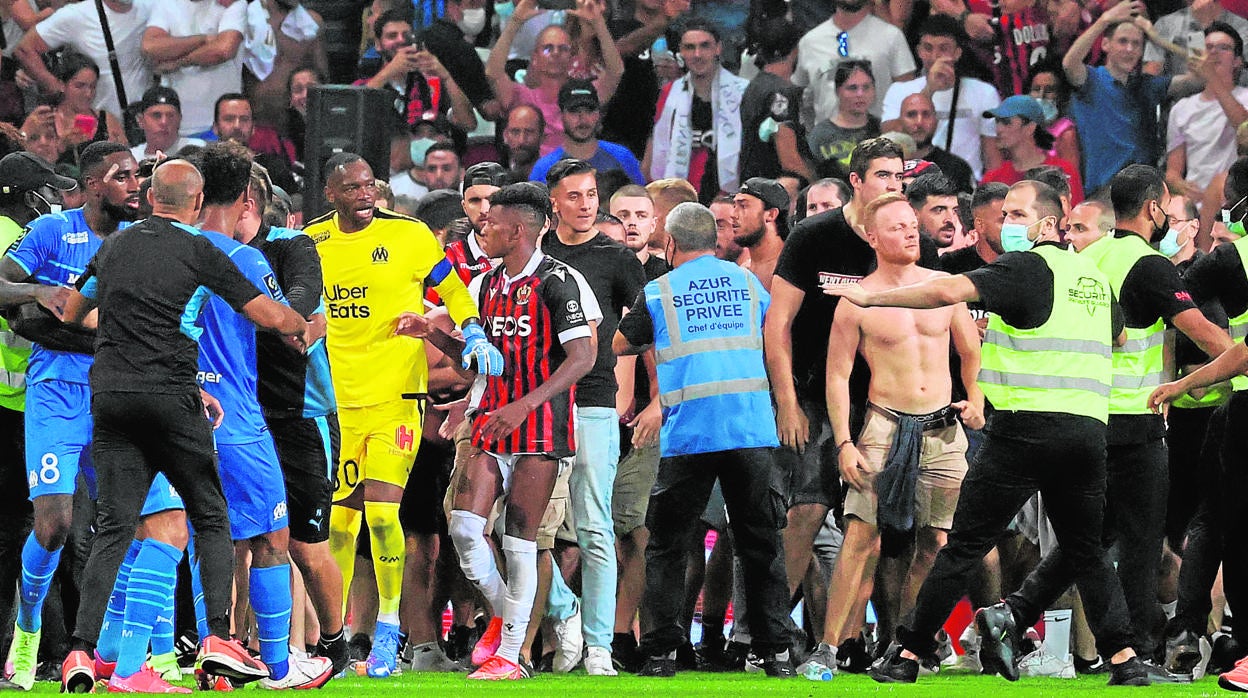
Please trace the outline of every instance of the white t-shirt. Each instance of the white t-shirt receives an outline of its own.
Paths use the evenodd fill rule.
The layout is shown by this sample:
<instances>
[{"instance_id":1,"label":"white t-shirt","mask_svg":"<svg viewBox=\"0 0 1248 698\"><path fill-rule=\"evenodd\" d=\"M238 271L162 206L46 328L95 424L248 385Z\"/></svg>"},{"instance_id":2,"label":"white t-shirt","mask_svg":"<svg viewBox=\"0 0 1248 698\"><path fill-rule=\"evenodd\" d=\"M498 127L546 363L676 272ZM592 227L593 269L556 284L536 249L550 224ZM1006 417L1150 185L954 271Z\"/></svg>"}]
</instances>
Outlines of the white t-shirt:
<instances>
[{"instance_id":1,"label":"white t-shirt","mask_svg":"<svg viewBox=\"0 0 1248 698\"><path fill-rule=\"evenodd\" d=\"M815 122L831 118L836 113L837 101L834 80L836 64L848 57L865 58L871 61L876 87L876 99L869 112L880 117L884 97L895 77L915 71L915 63L904 35L896 27L873 15L869 15L847 33L847 56L841 55L837 37L842 31L831 18L809 31L799 42L797 63L792 82L800 87L808 87L813 102Z\"/></svg>"},{"instance_id":2,"label":"white t-shirt","mask_svg":"<svg viewBox=\"0 0 1248 698\"><path fill-rule=\"evenodd\" d=\"M429 192L429 189L424 185L414 180L408 171L404 171L400 173L392 175L389 181L390 188L395 196L405 196L415 199L419 199Z\"/></svg>"},{"instance_id":3,"label":"white t-shirt","mask_svg":"<svg viewBox=\"0 0 1248 698\"><path fill-rule=\"evenodd\" d=\"M202 139L196 138L179 137L175 142L164 154L170 157L174 155L184 147L189 146L197 146L202 147L207 144ZM131 152L136 161L140 161L147 157L156 157L156 152L148 152L148 144L145 142L131 148Z\"/></svg>"},{"instance_id":4,"label":"white t-shirt","mask_svg":"<svg viewBox=\"0 0 1248 698\"><path fill-rule=\"evenodd\" d=\"M1167 131L1167 154L1182 146L1186 147L1186 181L1203 191L1216 174L1227 171L1236 159L1236 147L1235 130L1215 98L1206 99L1203 94L1196 94L1180 100L1171 108ZM1248 87L1234 87L1232 93L1236 101L1248 107Z\"/></svg>"},{"instance_id":5,"label":"white t-shirt","mask_svg":"<svg viewBox=\"0 0 1248 698\"><path fill-rule=\"evenodd\" d=\"M983 117L983 112L997 107L1000 103L1000 98L994 86L974 78L961 78L961 88L952 145L947 150L965 159L971 167L977 182L983 175L983 168L981 136L996 137L995 119ZM917 79L892 85L885 96L882 117L883 122L899 118L901 105L905 98L921 91L926 87L927 77L922 76ZM932 99L938 121L932 144L945 150L953 88L935 93Z\"/></svg>"},{"instance_id":6,"label":"white t-shirt","mask_svg":"<svg viewBox=\"0 0 1248 698\"><path fill-rule=\"evenodd\" d=\"M241 44L234 56L214 66L188 66L162 76L161 83L178 92L182 108L182 120L179 133L184 136L202 132L212 128L215 101L223 94L241 92L242 85L241 76L244 54ZM205 34L211 36L234 30L242 35L246 27L247 2L234 2L227 9L214 0L162 0L151 13L150 26L162 29L174 38Z\"/></svg>"},{"instance_id":7,"label":"white t-shirt","mask_svg":"<svg viewBox=\"0 0 1248 698\"><path fill-rule=\"evenodd\" d=\"M2 55L6 58L12 57L14 49L23 36L24 32L20 25L11 17L2 21L2 26L5 42L5 48ZM35 0L18 0L27 4L32 12L38 13L39 9Z\"/></svg>"},{"instance_id":8,"label":"white t-shirt","mask_svg":"<svg viewBox=\"0 0 1248 698\"><path fill-rule=\"evenodd\" d=\"M89 0L64 6L36 25L35 29L46 44L53 50L69 46L93 60L101 71L93 107L106 110L121 118L122 112L117 96L106 46L95 3ZM116 50L127 99L132 104L137 103L152 81L152 74L141 53L141 40L156 0L135 0L133 6L127 12L119 13L104 5L105 13Z\"/></svg>"}]
</instances>

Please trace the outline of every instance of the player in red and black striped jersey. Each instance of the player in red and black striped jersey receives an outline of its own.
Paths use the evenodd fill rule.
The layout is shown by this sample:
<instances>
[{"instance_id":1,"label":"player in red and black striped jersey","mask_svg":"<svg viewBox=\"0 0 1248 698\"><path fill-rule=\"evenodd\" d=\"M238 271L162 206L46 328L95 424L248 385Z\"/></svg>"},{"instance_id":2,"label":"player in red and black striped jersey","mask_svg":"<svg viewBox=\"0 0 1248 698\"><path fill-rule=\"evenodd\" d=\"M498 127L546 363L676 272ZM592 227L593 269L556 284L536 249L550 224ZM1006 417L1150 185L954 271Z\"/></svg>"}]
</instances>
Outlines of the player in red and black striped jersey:
<instances>
[{"instance_id":1,"label":"player in red and black striped jersey","mask_svg":"<svg viewBox=\"0 0 1248 698\"><path fill-rule=\"evenodd\" d=\"M572 415L574 384L595 364L595 338L577 275L571 268L538 252L537 239L546 221L549 201L546 191L530 182L500 188L491 198L480 242L489 256L502 259L502 265L473 282L483 313L488 338L506 357L503 376L489 376L472 427L472 444L483 450L469 463L454 498L449 527L463 571L484 594L497 616L491 625L499 637L493 653L470 678L483 679L519 679L529 674L518 662L537 587L537 531L558 474L559 459L575 452ZM500 495L507 498L506 517L501 546L507 562L508 580L504 582L484 534L487 517Z\"/></svg>"}]
</instances>

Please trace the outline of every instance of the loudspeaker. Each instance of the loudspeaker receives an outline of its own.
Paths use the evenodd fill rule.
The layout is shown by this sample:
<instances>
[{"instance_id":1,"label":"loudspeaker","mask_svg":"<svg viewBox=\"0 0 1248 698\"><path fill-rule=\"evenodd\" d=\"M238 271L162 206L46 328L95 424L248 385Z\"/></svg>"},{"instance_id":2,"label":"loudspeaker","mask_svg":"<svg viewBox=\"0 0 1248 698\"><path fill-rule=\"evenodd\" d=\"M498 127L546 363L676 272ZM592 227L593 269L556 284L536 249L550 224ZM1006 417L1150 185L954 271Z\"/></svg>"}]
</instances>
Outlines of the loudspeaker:
<instances>
[{"instance_id":1,"label":"loudspeaker","mask_svg":"<svg viewBox=\"0 0 1248 698\"><path fill-rule=\"evenodd\" d=\"M394 111L395 94L388 90L350 86L322 85L309 89L304 163L306 174L303 203L304 221L328 212L330 208L324 197L324 165L333 154L344 152L353 152L363 157L371 166L376 178L388 181L390 140L392 132L398 121Z\"/></svg>"}]
</instances>

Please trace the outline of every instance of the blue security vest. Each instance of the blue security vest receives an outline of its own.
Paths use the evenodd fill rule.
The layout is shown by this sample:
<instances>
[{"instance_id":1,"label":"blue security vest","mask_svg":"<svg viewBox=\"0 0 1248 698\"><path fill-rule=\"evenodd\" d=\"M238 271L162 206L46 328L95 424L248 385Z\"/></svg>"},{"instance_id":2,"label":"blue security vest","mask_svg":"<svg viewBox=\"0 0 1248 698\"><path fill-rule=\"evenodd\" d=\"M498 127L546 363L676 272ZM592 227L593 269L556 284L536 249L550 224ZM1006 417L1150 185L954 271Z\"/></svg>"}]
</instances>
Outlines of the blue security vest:
<instances>
[{"instance_id":1,"label":"blue security vest","mask_svg":"<svg viewBox=\"0 0 1248 698\"><path fill-rule=\"evenodd\" d=\"M645 286L646 306L653 320L658 380L663 419L660 435L661 455L665 457L779 445L763 353L763 320L771 298L754 274L707 254L693 259Z\"/></svg>"}]
</instances>

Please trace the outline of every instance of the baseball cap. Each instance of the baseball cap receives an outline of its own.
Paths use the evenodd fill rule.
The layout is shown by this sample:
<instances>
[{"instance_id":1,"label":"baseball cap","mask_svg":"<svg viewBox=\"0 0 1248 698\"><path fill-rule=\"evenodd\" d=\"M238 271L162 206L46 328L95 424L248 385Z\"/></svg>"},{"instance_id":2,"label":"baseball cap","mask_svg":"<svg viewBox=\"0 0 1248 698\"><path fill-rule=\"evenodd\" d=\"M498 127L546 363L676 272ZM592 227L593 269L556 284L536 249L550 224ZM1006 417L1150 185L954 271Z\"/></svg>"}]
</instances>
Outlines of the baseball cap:
<instances>
[{"instance_id":1,"label":"baseball cap","mask_svg":"<svg viewBox=\"0 0 1248 698\"><path fill-rule=\"evenodd\" d=\"M171 88L164 86L157 86L148 89L143 95L138 105L138 113L141 113L153 106L165 104L171 105L181 111L180 99L176 91Z\"/></svg>"},{"instance_id":2,"label":"baseball cap","mask_svg":"<svg viewBox=\"0 0 1248 698\"><path fill-rule=\"evenodd\" d=\"M762 201L766 208L773 208L788 212L790 200L787 190L774 179L759 177L754 177L747 180L740 186L739 193L745 194L756 197Z\"/></svg>"},{"instance_id":3,"label":"baseball cap","mask_svg":"<svg viewBox=\"0 0 1248 698\"><path fill-rule=\"evenodd\" d=\"M1008 118L1019 116L1033 123L1042 124L1046 121L1043 111L1038 101L1029 95L1014 95L1003 100L999 106L994 109L983 112L983 118Z\"/></svg>"},{"instance_id":4,"label":"baseball cap","mask_svg":"<svg viewBox=\"0 0 1248 698\"><path fill-rule=\"evenodd\" d=\"M596 88L591 81L580 79L572 79L567 81L559 91L557 103L561 111L587 107L593 109L599 109L600 102Z\"/></svg>"},{"instance_id":5,"label":"baseball cap","mask_svg":"<svg viewBox=\"0 0 1248 698\"><path fill-rule=\"evenodd\" d=\"M474 164L465 170L461 186L461 193L471 186L480 185L490 185L498 187L505 186L508 182L509 177L506 169L496 162L487 161Z\"/></svg>"},{"instance_id":6,"label":"baseball cap","mask_svg":"<svg viewBox=\"0 0 1248 698\"><path fill-rule=\"evenodd\" d=\"M9 154L0 159L0 194L8 195L37 190L44 186L48 186L60 191L68 191L77 187L77 182L70 178L58 175L50 164L30 152L21 151Z\"/></svg>"},{"instance_id":7,"label":"baseball cap","mask_svg":"<svg viewBox=\"0 0 1248 698\"><path fill-rule=\"evenodd\" d=\"M903 178L917 177L926 171L934 168L937 172L940 169L933 162L921 159L912 159L904 162L903 167Z\"/></svg>"}]
</instances>

